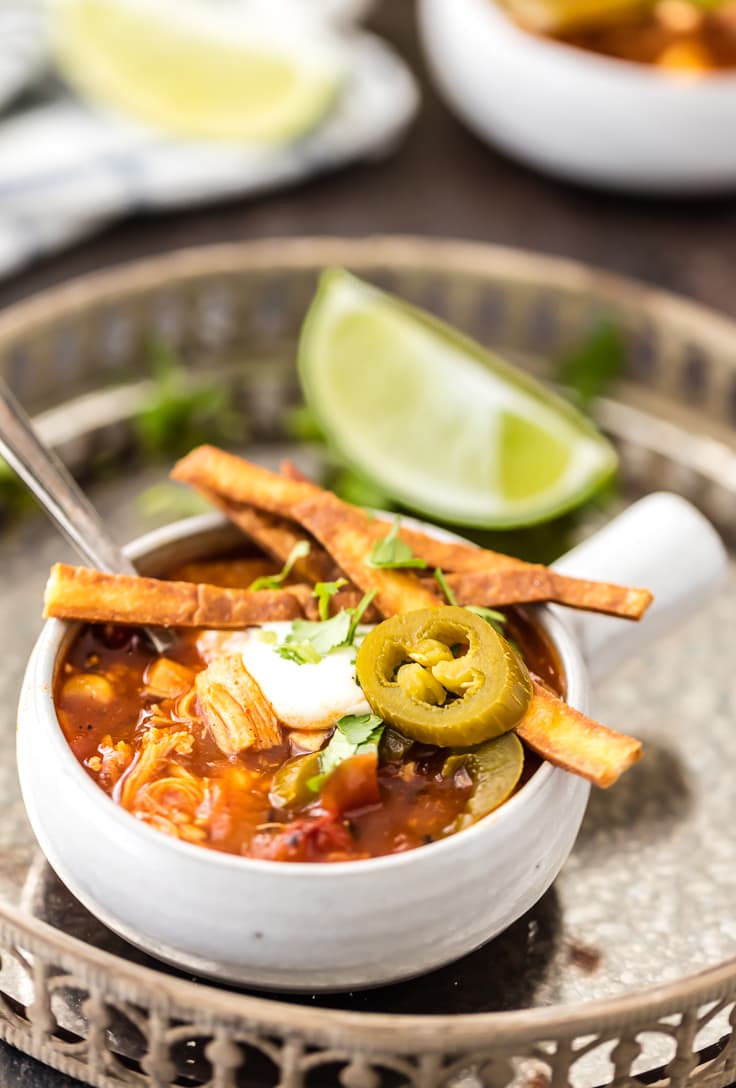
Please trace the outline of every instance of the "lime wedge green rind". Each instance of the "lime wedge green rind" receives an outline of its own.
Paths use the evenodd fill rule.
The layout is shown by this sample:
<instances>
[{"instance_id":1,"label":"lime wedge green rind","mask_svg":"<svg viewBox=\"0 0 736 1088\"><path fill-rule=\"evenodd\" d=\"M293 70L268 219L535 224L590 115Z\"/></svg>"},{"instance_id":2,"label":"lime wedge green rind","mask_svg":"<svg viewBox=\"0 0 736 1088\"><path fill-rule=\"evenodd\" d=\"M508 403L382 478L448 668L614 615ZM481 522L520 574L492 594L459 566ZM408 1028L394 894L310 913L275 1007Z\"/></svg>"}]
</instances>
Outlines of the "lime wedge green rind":
<instances>
[{"instance_id":1,"label":"lime wedge green rind","mask_svg":"<svg viewBox=\"0 0 736 1088\"><path fill-rule=\"evenodd\" d=\"M293 141L317 125L334 104L344 79L344 60L334 42L318 33L290 33L286 19L268 26L255 20L230 21L221 13L213 20L211 7L198 0L159 0L151 6L136 0L54 0L50 4L50 38L53 55L63 75L75 90L94 105L107 107L178 137L264 143Z\"/></svg>"},{"instance_id":2,"label":"lime wedge green rind","mask_svg":"<svg viewBox=\"0 0 736 1088\"><path fill-rule=\"evenodd\" d=\"M590 420L548 389L446 324L338 268L324 272L302 329L298 365L306 401L323 428L331 445L346 463L410 509L453 524L490 528L509 528L535 524L557 516L584 502L617 470L616 452Z\"/></svg>"}]
</instances>

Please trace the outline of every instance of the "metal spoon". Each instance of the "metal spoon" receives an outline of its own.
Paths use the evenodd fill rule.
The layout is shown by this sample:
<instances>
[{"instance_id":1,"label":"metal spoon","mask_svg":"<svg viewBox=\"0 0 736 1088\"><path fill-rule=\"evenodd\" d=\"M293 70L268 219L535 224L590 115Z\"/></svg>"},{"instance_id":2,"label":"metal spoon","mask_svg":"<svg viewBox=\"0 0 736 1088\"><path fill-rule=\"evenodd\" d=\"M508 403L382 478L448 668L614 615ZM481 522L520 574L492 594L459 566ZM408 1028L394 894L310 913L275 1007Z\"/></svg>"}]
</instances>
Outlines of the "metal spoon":
<instances>
[{"instance_id":1,"label":"metal spoon","mask_svg":"<svg viewBox=\"0 0 736 1088\"><path fill-rule=\"evenodd\" d=\"M0 377L0 452L23 482L34 495L51 519L88 565L105 573L137 574L136 568L114 541L99 515L55 453L42 442L29 418L4 381ZM157 652L166 653L173 641L171 633L159 628L145 628L146 635Z\"/></svg>"}]
</instances>

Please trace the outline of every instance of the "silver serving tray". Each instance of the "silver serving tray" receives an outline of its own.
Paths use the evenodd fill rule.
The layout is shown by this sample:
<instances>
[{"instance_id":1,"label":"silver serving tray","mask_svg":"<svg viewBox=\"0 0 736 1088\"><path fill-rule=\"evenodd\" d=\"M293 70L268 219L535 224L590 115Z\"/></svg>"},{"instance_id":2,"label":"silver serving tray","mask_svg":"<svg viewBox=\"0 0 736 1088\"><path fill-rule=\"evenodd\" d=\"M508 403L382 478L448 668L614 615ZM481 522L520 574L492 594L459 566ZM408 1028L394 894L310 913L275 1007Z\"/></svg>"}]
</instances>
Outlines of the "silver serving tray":
<instances>
[{"instance_id":1,"label":"silver serving tray","mask_svg":"<svg viewBox=\"0 0 736 1088\"><path fill-rule=\"evenodd\" d=\"M69 895L37 852L19 797L14 761L14 709L24 664L40 624L42 590L49 564L70 554L40 514L30 514L0 534L4 651L0 677L0 785L0 1034L29 1052L93 1084L168 1084L181 1074L189 1084L341 1084L346 1088L412 1083L427 1088L446 1083L616 1085L664 1079L725 1084L736 1075L733 1029L736 994L736 833L732 766L736 763L735 578L718 601L597 690L594 709L601 718L643 738L647 757L611 791L594 793L574 853L551 891L513 928L464 960L416 980L368 992L303 998L249 995L182 978L107 931ZM622 452L624 502L648 489L673 488L699 503L732 542L736 537L736 326L685 302L563 262L484 247L401 239L354 242L321 239L208 248L141 263L49 293L0 315L0 364L46 434L80 472L99 454L115 456L118 468L90 491L122 541L154 526L136 504L139 492L165 475L165 465L144 466L135 451L130 418L148 395L144 343L154 333L175 343L196 371L217 368L252 423L250 456L274 466L286 451L312 473L320 468L313 450L284 446L283 413L298 395L292 360L295 336L320 266L340 262L431 309L539 372L547 358L578 341L596 316L613 316L629 340L629 367L624 381L597 411Z\"/></svg>"}]
</instances>

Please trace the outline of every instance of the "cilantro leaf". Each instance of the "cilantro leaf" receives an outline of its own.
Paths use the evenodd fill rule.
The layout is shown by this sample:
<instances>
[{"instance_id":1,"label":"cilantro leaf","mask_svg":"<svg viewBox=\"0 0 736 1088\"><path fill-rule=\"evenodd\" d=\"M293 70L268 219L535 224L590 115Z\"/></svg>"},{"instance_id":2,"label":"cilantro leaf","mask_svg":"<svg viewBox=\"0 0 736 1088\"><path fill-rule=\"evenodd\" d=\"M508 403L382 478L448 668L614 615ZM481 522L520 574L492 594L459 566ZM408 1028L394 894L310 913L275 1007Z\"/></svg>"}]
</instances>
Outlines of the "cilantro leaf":
<instances>
[{"instance_id":1,"label":"cilantro leaf","mask_svg":"<svg viewBox=\"0 0 736 1088\"><path fill-rule=\"evenodd\" d=\"M358 605L353 609L349 610L351 614L351 622L346 641L348 645L352 645L354 640L357 629L364 614L376 595L377 591L375 588L365 593Z\"/></svg>"},{"instance_id":2,"label":"cilantro leaf","mask_svg":"<svg viewBox=\"0 0 736 1088\"><path fill-rule=\"evenodd\" d=\"M450 605L457 606L458 603L453 591L452 591L447 582L446 577L442 569L438 567L434 572L434 576L440 587L447 601Z\"/></svg>"},{"instance_id":3,"label":"cilantro leaf","mask_svg":"<svg viewBox=\"0 0 736 1088\"><path fill-rule=\"evenodd\" d=\"M318 621L294 620L291 625L291 630L279 647L275 647L275 652L286 659L294 661L299 664L318 664L321 659L335 649L353 644L357 628L364 613L375 596L376 590L371 590L366 594L355 608L342 610L329 619Z\"/></svg>"},{"instance_id":4,"label":"cilantro leaf","mask_svg":"<svg viewBox=\"0 0 736 1088\"><path fill-rule=\"evenodd\" d=\"M359 745L367 742L375 730L383 724L383 719L372 713L344 715L336 724L336 728L354 745Z\"/></svg>"},{"instance_id":5,"label":"cilantro leaf","mask_svg":"<svg viewBox=\"0 0 736 1088\"><path fill-rule=\"evenodd\" d=\"M557 362L557 379L573 393L579 406L585 410L595 398L605 393L622 372L625 360L625 347L621 331L611 320L601 320L591 329L585 340Z\"/></svg>"},{"instance_id":6,"label":"cilantro leaf","mask_svg":"<svg viewBox=\"0 0 736 1088\"><path fill-rule=\"evenodd\" d=\"M351 616L349 610L342 610L333 617L326 621L316 621L296 620L292 622L292 630L283 643L288 646L305 642L309 643L319 657L323 657L331 651L345 644L351 626Z\"/></svg>"},{"instance_id":7,"label":"cilantro leaf","mask_svg":"<svg viewBox=\"0 0 736 1088\"><path fill-rule=\"evenodd\" d=\"M493 629L499 634L505 637L503 625L507 622L507 617L494 609L473 605L466 606L468 611L472 612L488 622Z\"/></svg>"},{"instance_id":8,"label":"cilantro leaf","mask_svg":"<svg viewBox=\"0 0 736 1088\"><path fill-rule=\"evenodd\" d=\"M317 793L331 773L343 762L357 754L363 754L377 749L384 727L383 719L373 714L368 713L360 715L344 715L337 723L334 731L327 745L320 753L320 773L309 780L307 784L312 791Z\"/></svg>"},{"instance_id":9,"label":"cilantro leaf","mask_svg":"<svg viewBox=\"0 0 736 1088\"><path fill-rule=\"evenodd\" d=\"M487 621L500 635L504 635L503 625L506 621L506 617L500 612L493 609L474 605L466 605L466 609ZM434 576L449 604L455 606L459 605L455 595L448 583L445 575L441 568L435 568Z\"/></svg>"},{"instance_id":10,"label":"cilantro leaf","mask_svg":"<svg viewBox=\"0 0 736 1088\"><path fill-rule=\"evenodd\" d=\"M335 581L321 582L317 582L313 591L313 596L317 599L320 618L323 622L329 620L329 603L333 596L344 586L348 584L346 578L340 578Z\"/></svg>"},{"instance_id":11,"label":"cilantro leaf","mask_svg":"<svg viewBox=\"0 0 736 1088\"><path fill-rule=\"evenodd\" d=\"M368 566L379 569L427 568L427 564L425 560L415 556L409 546L399 538L400 518L396 518L392 527L386 537L375 543L367 559Z\"/></svg>"},{"instance_id":12,"label":"cilantro leaf","mask_svg":"<svg viewBox=\"0 0 736 1088\"><path fill-rule=\"evenodd\" d=\"M263 576L255 579L248 588L252 591L268 589L278 589L288 577L296 561L307 556L310 551L310 544L306 539L297 542L291 550L279 574L268 576Z\"/></svg>"},{"instance_id":13,"label":"cilantro leaf","mask_svg":"<svg viewBox=\"0 0 736 1088\"><path fill-rule=\"evenodd\" d=\"M308 640L303 642L287 643L277 647L273 647L278 655L286 660L292 661L299 665L306 664L317 664L321 661L321 657Z\"/></svg>"}]
</instances>

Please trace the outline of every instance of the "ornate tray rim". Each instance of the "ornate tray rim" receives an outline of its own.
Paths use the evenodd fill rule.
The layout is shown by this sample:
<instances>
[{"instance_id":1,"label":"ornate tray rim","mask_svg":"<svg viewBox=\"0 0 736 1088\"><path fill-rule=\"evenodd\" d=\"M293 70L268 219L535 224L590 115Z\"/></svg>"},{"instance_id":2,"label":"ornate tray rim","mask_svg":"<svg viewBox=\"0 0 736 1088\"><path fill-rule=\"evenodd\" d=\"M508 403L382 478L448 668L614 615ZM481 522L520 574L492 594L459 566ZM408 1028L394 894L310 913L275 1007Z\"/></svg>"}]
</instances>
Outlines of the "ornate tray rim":
<instances>
[{"instance_id":1,"label":"ornate tray rim","mask_svg":"<svg viewBox=\"0 0 736 1088\"><path fill-rule=\"evenodd\" d=\"M427 1053L486 1048L496 1040L505 1047L531 1039L571 1038L589 1031L627 1026L639 1016L661 1017L680 1012L683 1005L707 1004L732 994L736 982L736 957L673 982L604 999L524 1010L460 1014L407 1014L351 1012L302 1006L271 998L221 990L206 982L193 982L129 963L7 905L0 907L0 926L13 946L31 953L53 950L59 964L99 988L101 978L109 989L134 1002L142 994L162 1008L172 1004L195 1017L237 1017L264 1030L308 1035L310 1040L370 1047L373 1053L388 1045L396 1052L410 1052L420 1046ZM541 269L559 286L572 291L592 288L613 304L656 313L658 318L703 328L707 341L736 338L736 321L705 306L635 280L620 277L571 260L498 246L446 239L378 235L362 239L316 236L278 238L191 247L90 273L32 295L0 311L0 350L31 325L69 316L91 302L114 301L118 294L134 288L137 293L200 276L209 269L221 273L277 267L313 268L317 250L321 264L342 263L358 268L388 263L394 268L441 260L445 268L482 273L502 266L505 277L524 283L536 283ZM7 1037L23 1048L23 1041L11 1029ZM41 1050L37 1054L55 1066L58 1062Z\"/></svg>"}]
</instances>

